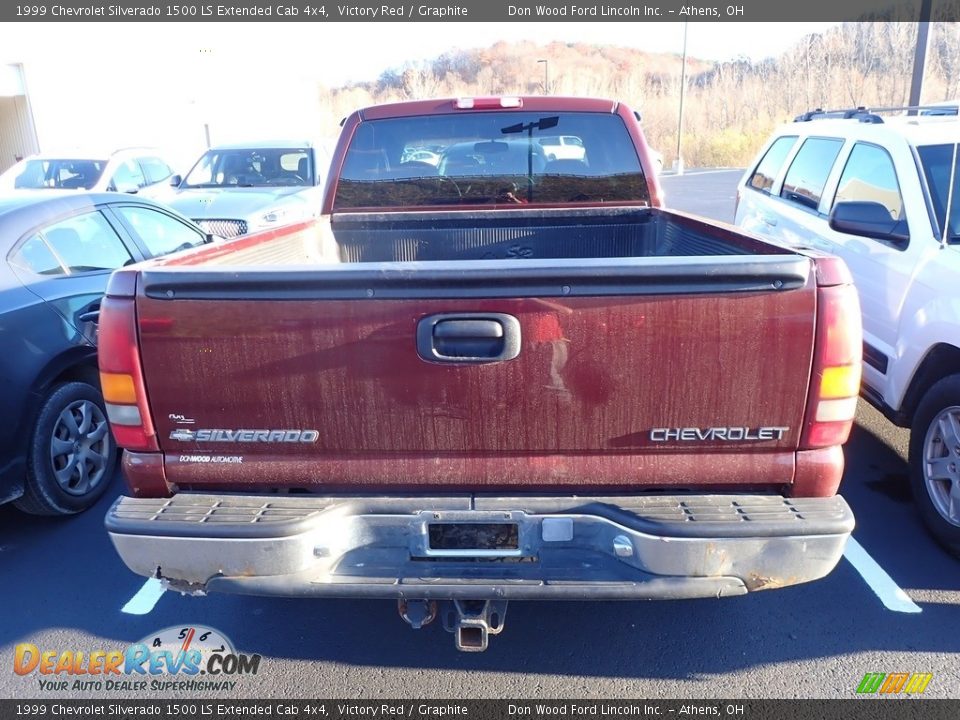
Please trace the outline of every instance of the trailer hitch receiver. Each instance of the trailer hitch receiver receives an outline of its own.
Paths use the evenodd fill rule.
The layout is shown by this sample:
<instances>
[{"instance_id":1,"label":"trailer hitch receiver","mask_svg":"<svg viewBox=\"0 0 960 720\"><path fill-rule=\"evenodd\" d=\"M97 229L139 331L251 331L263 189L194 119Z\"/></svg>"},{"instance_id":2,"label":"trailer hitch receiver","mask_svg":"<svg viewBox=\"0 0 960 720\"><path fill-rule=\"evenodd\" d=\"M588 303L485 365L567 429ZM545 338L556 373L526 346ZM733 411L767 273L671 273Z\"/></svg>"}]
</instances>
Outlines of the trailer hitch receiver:
<instances>
[{"instance_id":1,"label":"trailer hitch receiver","mask_svg":"<svg viewBox=\"0 0 960 720\"><path fill-rule=\"evenodd\" d=\"M487 649L490 635L497 635L503 630L508 601L500 600L455 600L444 603L441 613L445 630L454 634L455 645L458 650L466 652L482 652Z\"/></svg>"}]
</instances>

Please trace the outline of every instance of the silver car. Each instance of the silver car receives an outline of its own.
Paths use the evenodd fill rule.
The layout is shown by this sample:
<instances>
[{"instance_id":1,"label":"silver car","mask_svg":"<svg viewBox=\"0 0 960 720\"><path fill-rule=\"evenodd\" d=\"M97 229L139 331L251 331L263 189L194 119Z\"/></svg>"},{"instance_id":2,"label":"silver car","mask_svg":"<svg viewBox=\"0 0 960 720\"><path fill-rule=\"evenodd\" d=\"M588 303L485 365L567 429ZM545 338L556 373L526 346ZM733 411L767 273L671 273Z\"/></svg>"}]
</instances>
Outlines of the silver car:
<instances>
[{"instance_id":1,"label":"silver car","mask_svg":"<svg viewBox=\"0 0 960 720\"><path fill-rule=\"evenodd\" d=\"M325 150L308 141L275 141L271 142L235 144L213 147L204 154L185 177L175 175L170 179L175 193L164 199L170 206L193 220L207 232L227 239L254 232L307 220L320 214L323 181L329 160Z\"/></svg>"}]
</instances>

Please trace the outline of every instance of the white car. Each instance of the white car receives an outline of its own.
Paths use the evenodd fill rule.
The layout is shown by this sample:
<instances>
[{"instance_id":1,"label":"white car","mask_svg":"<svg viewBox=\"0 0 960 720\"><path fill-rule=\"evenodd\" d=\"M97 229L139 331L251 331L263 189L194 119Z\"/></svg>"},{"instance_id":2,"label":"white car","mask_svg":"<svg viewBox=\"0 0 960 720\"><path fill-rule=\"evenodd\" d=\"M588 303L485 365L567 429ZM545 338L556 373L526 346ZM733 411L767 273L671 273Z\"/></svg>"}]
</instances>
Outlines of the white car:
<instances>
[{"instance_id":1,"label":"white car","mask_svg":"<svg viewBox=\"0 0 960 720\"><path fill-rule=\"evenodd\" d=\"M168 180L174 172L157 150L146 148L127 148L108 153L72 152L35 154L20 161L0 176L0 192L38 191L47 190L82 190L86 191L136 193L152 198L166 190Z\"/></svg>"},{"instance_id":2,"label":"white car","mask_svg":"<svg viewBox=\"0 0 960 720\"><path fill-rule=\"evenodd\" d=\"M778 129L739 183L736 225L794 246L808 246L840 256L849 267L859 292L864 328L862 396L885 413L894 423L911 429L909 459L912 489L922 517L939 540L955 552L960 552L960 282L960 167L958 163L960 120L957 116L884 117L861 108L840 113L811 112Z\"/></svg>"},{"instance_id":3,"label":"white car","mask_svg":"<svg viewBox=\"0 0 960 720\"><path fill-rule=\"evenodd\" d=\"M555 160L576 160L583 161L586 157L586 152L581 138L576 136L566 135L559 136L546 136L539 139L539 143L543 150L548 162Z\"/></svg>"},{"instance_id":4,"label":"white car","mask_svg":"<svg viewBox=\"0 0 960 720\"><path fill-rule=\"evenodd\" d=\"M587 160L585 149L581 139L576 136L563 135L559 136L548 136L541 138L539 142L548 162L555 160L574 160L583 161ZM663 169L663 154L652 148L648 148L648 152L657 174L661 173Z\"/></svg>"}]
</instances>

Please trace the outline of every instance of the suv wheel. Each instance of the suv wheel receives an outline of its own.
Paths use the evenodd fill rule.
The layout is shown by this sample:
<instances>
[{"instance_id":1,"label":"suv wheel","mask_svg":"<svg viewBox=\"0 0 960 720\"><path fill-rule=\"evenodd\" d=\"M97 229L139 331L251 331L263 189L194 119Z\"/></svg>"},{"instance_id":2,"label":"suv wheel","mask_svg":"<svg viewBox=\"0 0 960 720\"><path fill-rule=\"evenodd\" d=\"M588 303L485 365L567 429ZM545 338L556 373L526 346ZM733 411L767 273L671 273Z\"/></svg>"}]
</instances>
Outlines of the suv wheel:
<instances>
[{"instance_id":1,"label":"suv wheel","mask_svg":"<svg viewBox=\"0 0 960 720\"><path fill-rule=\"evenodd\" d=\"M910 436L909 457L911 481L914 497L924 521L939 541L955 554L960 555L960 375L954 375L937 382L925 394L915 414Z\"/></svg>"},{"instance_id":2,"label":"suv wheel","mask_svg":"<svg viewBox=\"0 0 960 720\"><path fill-rule=\"evenodd\" d=\"M21 510L36 515L66 515L80 512L92 506L105 491L111 480L117 455L117 446L110 432L102 396L96 388L84 382L69 382L54 387L45 398L38 415L29 448L25 494L14 503Z\"/></svg>"}]
</instances>

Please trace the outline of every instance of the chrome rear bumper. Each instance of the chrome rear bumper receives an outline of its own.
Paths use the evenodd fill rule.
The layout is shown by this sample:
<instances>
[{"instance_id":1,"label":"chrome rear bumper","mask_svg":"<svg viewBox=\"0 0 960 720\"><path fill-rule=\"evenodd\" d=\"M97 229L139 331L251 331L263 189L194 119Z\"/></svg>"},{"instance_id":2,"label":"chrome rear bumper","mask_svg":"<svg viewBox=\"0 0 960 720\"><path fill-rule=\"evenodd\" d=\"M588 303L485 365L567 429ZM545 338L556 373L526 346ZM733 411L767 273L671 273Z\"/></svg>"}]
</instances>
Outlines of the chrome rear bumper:
<instances>
[{"instance_id":1,"label":"chrome rear bumper","mask_svg":"<svg viewBox=\"0 0 960 720\"><path fill-rule=\"evenodd\" d=\"M855 520L842 497L793 499L766 495L706 495L578 497L502 497L471 495L428 497L323 497L308 495L219 495L182 493L168 499L119 498L107 514L106 527L121 558L137 574L164 578L174 589L264 595L423 599L633 599L717 597L796 584L822 578L837 565ZM516 527L515 538L505 546L478 548L431 547L430 525L477 523Z\"/></svg>"}]
</instances>

